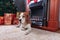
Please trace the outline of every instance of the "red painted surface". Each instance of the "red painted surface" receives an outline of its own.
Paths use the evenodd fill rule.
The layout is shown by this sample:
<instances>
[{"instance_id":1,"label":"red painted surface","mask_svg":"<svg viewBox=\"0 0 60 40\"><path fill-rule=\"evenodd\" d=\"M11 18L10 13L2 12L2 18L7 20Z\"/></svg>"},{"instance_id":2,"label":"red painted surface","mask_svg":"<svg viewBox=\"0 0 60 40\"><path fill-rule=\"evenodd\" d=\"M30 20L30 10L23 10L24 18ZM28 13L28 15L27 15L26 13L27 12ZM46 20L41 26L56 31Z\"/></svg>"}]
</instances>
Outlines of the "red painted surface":
<instances>
[{"instance_id":1,"label":"red painted surface","mask_svg":"<svg viewBox=\"0 0 60 40\"><path fill-rule=\"evenodd\" d=\"M30 0L27 0L28 5L30 2Z\"/></svg>"},{"instance_id":2,"label":"red painted surface","mask_svg":"<svg viewBox=\"0 0 60 40\"><path fill-rule=\"evenodd\" d=\"M38 2L36 1L38 0L34 0L34 3Z\"/></svg>"},{"instance_id":3,"label":"red painted surface","mask_svg":"<svg viewBox=\"0 0 60 40\"><path fill-rule=\"evenodd\" d=\"M13 18L12 23L13 25L17 25L19 22L18 17L17 19L16 14L13 14L13 16L12 20Z\"/></svg>"},{"instance_id":4,"label":"red painted surface","mask_svg":"<svg viewBox=\"0 0 60 40\"><path fill-rule=\"evenodd\" d=\"M13 18L12 20L13 16L12 13L4 13L4 24L7 25L11 25L12 23L12 22Z\"/></svg>"},{"instance_id":5,"label":"red painted surface","mask_svg":"<svg viewBox=\"0 0 60 40\"><path fill-rule=\"evenodd\" d=\"M3 25L4 23L4 17L2 16L0 16L0 25Z\"/></svg>"}]
</instances>

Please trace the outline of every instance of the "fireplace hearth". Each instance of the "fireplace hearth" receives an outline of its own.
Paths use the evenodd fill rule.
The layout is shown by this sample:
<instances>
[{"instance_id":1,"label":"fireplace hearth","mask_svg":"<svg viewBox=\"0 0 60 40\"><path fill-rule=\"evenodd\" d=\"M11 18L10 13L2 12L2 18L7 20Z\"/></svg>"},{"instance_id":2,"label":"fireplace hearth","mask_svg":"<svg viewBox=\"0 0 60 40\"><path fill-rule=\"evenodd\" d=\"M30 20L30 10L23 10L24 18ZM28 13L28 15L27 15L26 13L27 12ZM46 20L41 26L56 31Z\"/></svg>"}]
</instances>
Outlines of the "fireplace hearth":
<instances>
[{"instance_id":1,"label":"fireplace hearth","mask_svg":"<svg viewBox=\"0 0 60 40\"><path fill-rule=\"evenodd\" d=\"M47 26L48 24L48 20L47 22L48 18L47 20L47 14L48 4L48 0L42 0L36 3L33 3L29 5L31 12L31 20L33 25L38 25L44 27L42 26Z\"/></svg>"}]
</instances>

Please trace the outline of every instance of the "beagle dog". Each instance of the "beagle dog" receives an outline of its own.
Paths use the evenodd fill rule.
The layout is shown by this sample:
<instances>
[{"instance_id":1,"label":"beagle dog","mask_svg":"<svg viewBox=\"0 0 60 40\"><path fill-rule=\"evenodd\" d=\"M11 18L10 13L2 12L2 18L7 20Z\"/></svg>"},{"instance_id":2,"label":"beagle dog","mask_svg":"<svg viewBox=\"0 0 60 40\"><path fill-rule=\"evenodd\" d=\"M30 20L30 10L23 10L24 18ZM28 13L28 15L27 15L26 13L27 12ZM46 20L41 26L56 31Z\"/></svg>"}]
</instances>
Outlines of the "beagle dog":
<instances>
[{"instance_id":1,"label":"beagle dog","mask_svg":"<svg viewBox=\"0 0 60 40\"><path fill-rule=\"evenodd\" d=\"M31 30L31 22L29 18L29 14L26 13L28 12L21 12L20 14L19 12L19 17L18 18L19 22L18 27L20 27L21 31L22 31L26 34L29 34Z\"/></svg>"}]
</instances>

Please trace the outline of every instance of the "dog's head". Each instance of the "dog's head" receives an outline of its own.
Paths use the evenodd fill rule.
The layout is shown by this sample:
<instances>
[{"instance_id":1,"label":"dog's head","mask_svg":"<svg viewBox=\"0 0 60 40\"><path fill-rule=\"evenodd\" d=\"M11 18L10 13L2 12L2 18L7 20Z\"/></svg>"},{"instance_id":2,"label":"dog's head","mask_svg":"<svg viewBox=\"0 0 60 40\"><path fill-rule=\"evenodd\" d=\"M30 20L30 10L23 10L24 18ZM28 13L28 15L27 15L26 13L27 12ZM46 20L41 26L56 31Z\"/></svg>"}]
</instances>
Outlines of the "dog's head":
<instances>
[{"instance_id":1,"label":"dog's head","mask_svg":"<svg viewBox=\"0 0 60 40\"><path fill-rule=\"evenodd\" d=\"M23 12L19 15L19 19L20 23L25 23L25 16Z\"/></svg>"},{"instance_id":2,"label":"dog's head","mask_svg":"<svg viewBox=\"0 0 60 40\"><path fill-rule=\"evenodd\" d=\"M18 19L19 19L20 23L24 23L22 24L26 23L29 23L29 14L28 16L27 12L21 12Z\"/></svg>"}]
</instances>

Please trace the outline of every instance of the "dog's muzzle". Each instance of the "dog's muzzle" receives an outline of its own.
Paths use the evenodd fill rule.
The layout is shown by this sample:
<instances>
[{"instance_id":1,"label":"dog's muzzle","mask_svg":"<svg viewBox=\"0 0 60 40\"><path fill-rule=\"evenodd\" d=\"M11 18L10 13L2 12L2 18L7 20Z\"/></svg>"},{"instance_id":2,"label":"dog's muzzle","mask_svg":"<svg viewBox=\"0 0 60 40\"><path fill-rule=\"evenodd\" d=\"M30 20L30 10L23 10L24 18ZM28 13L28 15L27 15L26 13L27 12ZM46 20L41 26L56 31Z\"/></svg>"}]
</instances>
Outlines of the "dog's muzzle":
<instances>
[{"instance_id":1,"label":"dog's muzzle","mask_svg":"<svg viewBox=\"0 0 60 40\"><path fill-rule=\"evenodd\" d=\"M21 19L19 20L20 22L21 24Z\"/></svg>"}]
</instances>

